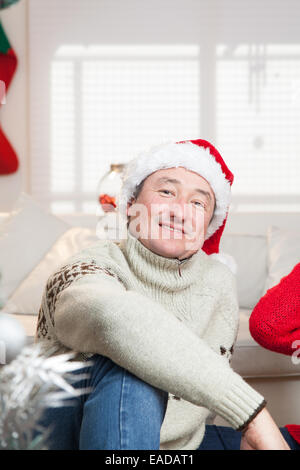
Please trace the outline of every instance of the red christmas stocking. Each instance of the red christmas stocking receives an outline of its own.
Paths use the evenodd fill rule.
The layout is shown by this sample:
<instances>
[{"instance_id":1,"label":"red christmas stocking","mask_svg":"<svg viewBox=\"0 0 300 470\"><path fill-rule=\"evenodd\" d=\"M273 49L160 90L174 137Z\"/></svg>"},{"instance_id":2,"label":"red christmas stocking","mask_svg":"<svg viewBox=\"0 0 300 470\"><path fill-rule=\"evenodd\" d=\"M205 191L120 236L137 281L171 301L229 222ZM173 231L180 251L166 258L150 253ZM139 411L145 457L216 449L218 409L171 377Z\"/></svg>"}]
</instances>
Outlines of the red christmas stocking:
<instances>
[{"instance_id":1,"label":"red christmas stocking","mask_svg":"<svg viewBox=\"0 0 300 470\"><path fill-rule=\"evenodd\" d=\"M5 83L5 88L1 82L0 85L0 104L4 99L3 93L8 90L11 81L17 65L17 59L15 54L9 43L0 21L0 80ZM0 125L0 175L6 175L15 172L18 168L19 164L17 155L2 130Z\"/></svg>"}]
</instances>

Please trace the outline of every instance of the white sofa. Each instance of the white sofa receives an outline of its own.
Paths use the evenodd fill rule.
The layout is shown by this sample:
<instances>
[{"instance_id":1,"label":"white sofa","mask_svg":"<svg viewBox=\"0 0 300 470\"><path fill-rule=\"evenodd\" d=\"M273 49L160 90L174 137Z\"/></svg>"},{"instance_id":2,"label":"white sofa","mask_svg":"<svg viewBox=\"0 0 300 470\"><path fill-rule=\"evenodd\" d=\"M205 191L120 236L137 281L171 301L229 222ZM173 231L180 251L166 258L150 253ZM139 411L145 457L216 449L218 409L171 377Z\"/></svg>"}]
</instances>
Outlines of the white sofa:
<instances>
[{"instance_id":1,"label":"white sofa","mask_svg":"<svg viewBox=\"0 0 300 470\"><path fill-rule=\"evenodd\" d=\"M276 276L287 274L295 255L290 253L285 256L285 245L290 246L287 233L294 237L299 248L300 219L299 214L287 213L236 213L230 212L220 248L234 257L237 264L237 278L240 307L240 326L231 366L266 398L269 410L279 426L291 423L300 423L300 365L293 364L291 357L271 352L259 346L250 335L248 325L249 316L254 306L270 284L271 269L275 269ZM80 214L60 216L58 219L51 215L45 215L40 207L37 212L31 208L28 213L18 219L15 225L4 228L9 214L0 213L0 266L6 263L10 272L6 281L9 286L9 291L3 311L8 312L22 323L26 331L28 342L32 342L36 327L38 302L45 282L55 263L59 264L61 260L96 240L95 229L97 223L96 216ZM19 244L26 246L28 238L19 233L28 225L32 252L27 253L27 267L22 265L23 255L18 259ZM278 264L278 255L275 261L275 268L270 266L272 249L278 250L283 245L282 259L285 264L281 273ZM215 423L221 425L229 425L217 416ZM274 240L274 231L270 232L270 226L276 227ZM12 269L11 262L14 258L15 263ZM300 261L299 256L294 263ZM33 227L36 222L38 228Z\"/></svg>"}]
</instances>

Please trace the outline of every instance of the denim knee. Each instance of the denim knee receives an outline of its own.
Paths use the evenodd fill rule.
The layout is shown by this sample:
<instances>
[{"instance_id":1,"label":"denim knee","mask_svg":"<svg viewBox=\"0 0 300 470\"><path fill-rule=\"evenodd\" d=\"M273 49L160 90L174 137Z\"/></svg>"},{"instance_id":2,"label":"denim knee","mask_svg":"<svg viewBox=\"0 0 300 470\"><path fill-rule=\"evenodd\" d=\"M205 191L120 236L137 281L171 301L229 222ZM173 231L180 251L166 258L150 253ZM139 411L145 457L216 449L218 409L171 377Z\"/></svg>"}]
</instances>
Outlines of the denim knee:
<instances>
[{"instance_id":1,"label":"denim knee","mask_svg":"<svg viewBox=\"0 0 300 470\"><path fill-rule=\"evenodd\" d=\"M121 367L109 359L102 356L97 357L93 356L94 363L91 373L91 382L93 390L85 401L80 441L82 449L122 450L129 449L159 449L160 441L160 429L166 412L168 393L156 388L142 380L127 370Z\"/></svg>"}]
</instances>

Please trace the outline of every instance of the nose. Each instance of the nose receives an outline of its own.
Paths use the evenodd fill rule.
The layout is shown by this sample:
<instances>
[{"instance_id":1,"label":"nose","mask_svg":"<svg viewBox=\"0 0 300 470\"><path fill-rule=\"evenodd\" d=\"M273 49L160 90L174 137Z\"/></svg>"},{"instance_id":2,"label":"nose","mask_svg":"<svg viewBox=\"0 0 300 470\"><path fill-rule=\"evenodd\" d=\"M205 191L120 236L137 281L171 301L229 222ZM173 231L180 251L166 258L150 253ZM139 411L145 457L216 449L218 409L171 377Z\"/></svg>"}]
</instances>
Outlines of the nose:
<instances>
[{"instance_id":1,"label":"nose","mask_svg":"<svg viewBox=\"0 0 300 470\"><path fill-rule=\"evenodd\" d=\"M192 205L188 203L184 197L178 197L176 200L172 202L169 208L169 215L170 219L176 224L182 226L186 235L190 235L194 233L195 227L195 216L194 209Z\"/></svg>"},{"instance_id":2,"label":"nose","mask_svg":"<svg viewBox=\"0 0 300 470\"><path fill-rule=\"evenodd\" d=\"M169 213L171 218L174 218L176 223L184 225L185 222L192 220L192 214L190 205L186 203L186 201L183 197L179 197L175 200L177 201L172 202L169 209Z\"/></svg>"}]
</instances>

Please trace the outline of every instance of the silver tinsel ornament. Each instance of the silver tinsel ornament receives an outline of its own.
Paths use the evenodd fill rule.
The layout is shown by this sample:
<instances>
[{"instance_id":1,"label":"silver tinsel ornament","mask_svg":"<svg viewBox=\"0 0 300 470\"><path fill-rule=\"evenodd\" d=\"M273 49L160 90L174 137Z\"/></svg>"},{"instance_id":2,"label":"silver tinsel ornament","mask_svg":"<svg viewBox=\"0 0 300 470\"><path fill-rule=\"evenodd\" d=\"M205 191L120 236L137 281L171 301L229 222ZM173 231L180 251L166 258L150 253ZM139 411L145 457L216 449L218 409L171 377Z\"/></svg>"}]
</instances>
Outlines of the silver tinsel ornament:
<instances>
[{"instance_id":1,"label":"silver tinsel ornament","mask_svg":"<svg viewBox=\"0 0 300 470\"><path fill-rule=\"evenodd\" d=\"M89 392L89 389L75 389L71 384L88 377L88 374L73 374L74 371L90 366L92 362L80 362L72 360L76 355L75 351L57 355L59 344L50 348L39 343L34 345L23 348L20 354L9 364L0 368L0 450L28 450L47 449L47 438L50 430L38 427L38 423L44 410L49 407L72 405L70 398ZM39 434L34 438L37 429Z\"/></svg>"}]
</instances>

